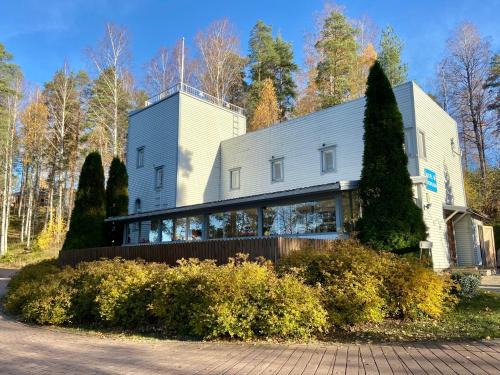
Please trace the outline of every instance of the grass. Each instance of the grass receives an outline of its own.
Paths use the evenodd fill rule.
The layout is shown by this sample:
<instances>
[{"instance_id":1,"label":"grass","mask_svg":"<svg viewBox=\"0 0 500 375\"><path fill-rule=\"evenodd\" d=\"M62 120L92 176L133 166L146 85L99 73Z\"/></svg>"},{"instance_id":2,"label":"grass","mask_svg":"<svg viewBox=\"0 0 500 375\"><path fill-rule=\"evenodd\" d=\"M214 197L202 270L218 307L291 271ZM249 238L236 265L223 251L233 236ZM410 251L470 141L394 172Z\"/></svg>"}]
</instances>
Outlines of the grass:
<instances>
[{"instance_id":1,"label":"grass","mask_svg":"<svg viewBox=\"0 0 500 375\"><path fill-rule=\"evenodd\" d=\"M53 249L45 251L37 250L31 250L25 249L25 245L18 242L16 243L10 244L6 255L0 258L0 268L11 268L16 269L24 267L26 265L38 262L42 260L49 259L57 257L58 253L58 249Z\"/></svg>"},{"instance_id":2,"label":"grass","mask_svg":"<svg viewBox=\"0 0 500 375\"><path fill-rule=\"evenodd\" d=\"M388 319L380 324L368 324L360 325L348 331L337 331L328 336L330 340L374 342L435 341L442 341L480 339L491 339L500 337L500 293L487 291L482 291L471 299L461 301L454 310L450 311L440 320L400 321Z\"/></svg>"},{"instance_id":3,"label":"grass","mask_svg":"<svg viewBox=\"0 0 500 375\"><path fill-rule=\"evenodd\" d=\"M8 238L8 249L6 255L0 258L0 268L18 269L23 267L26 265L38 262L42 260L54 258L58 256L58 249L52 249L44 251L32 249L26 249L26 244L20 243L21 219L14 213L12 213L9 229ZM38 225L34 230L34 234L33 238L36 238L41 229L41 225ZM44 215L43 211L40 211L39 216Z\"/></svg>"}]
</instances>

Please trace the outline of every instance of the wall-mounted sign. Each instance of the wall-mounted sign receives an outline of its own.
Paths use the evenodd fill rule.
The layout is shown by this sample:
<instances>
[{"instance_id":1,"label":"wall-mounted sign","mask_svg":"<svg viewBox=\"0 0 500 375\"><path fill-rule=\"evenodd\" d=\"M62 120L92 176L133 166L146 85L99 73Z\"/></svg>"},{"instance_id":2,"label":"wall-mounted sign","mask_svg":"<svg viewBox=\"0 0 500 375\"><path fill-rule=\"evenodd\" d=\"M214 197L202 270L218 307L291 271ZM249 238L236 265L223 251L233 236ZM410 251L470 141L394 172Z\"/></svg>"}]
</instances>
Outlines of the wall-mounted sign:
<instances>
[{"instance_id":1,"label":"wall-mounted sign","mask_svg":"<svg viewBox=\"0 0 500 375\"><path fill-rule=\"evenodd\" d=\"M426 189L433 192L437 192L438 191L437 184L436 173L433 171L428 169L424 169L424 173L426 177L426 181L425 186L426 184Z\"/></svg>"}]
</instances>

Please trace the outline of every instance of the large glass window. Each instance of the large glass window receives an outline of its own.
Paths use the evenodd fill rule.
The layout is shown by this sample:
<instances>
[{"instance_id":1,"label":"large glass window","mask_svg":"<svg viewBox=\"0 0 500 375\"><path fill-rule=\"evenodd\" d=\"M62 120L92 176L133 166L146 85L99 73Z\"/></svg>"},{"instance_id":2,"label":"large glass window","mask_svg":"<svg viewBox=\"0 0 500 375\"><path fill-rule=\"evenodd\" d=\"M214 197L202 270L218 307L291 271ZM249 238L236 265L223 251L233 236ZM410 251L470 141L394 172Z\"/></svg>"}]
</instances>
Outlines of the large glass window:
<instances>
[{"instance_id":1,"label":"large glass window","mask_svg":"<svg viewBox=\"0 0 500 375\"><path fill-rule=\"evenodd\" d=\"M187 240L200 240L202 239L202 235L203 217L201 216L196 216L192 217L187 218L187 226L188 224L187 233Z\"/></svg>"},{"instance_id":2,"label":"large glass window","mask_svg":"<svg viewBox=\"0 0 500 375\"><path fill-rule=\"evenodd\" d=\"M264 215L263 219L264 225L264 235L292 235L313 233L332 232L336 232L336 220L335 199L327 199L329 200L312 201L295 204L270 207L264 208Z\"/></svg>"},{"instance_id":3,"label":"large glass window","mask_svg":"<svg viewBox=\"0 0 500 375\"><path fill-rule=\"evenodd\" d=\"M246 209L244 210L232 211L221 213L209 214L209 229L208 231L210 239L219 238L229 238L236 237L257 236L257 209Z\"/></svg>"},{"instance_id":4,"label":"large glass window","mask_svg":"<svg viewBox=\"0 0 500 375\"><path fill-rule=\"evenodd\" d=\"M152 243L157 243L161 241L160 234L161 236L160 226L161 228L161 221L159 220L152 220L151 223L149 234L149 242Z\"/></svg>"},{"instance_id":5,"label":"large glass window","mask_svg":"<svg viewBox=\"0 0 500 375\"><path fill-rule=\"evenodd\" d=\"M171 219L165 219L163 220L162 221L162 239L161 237L162 242L169 242L174 240L174 221Z\"/></svg>"},{"instance_id":6,"label":"large glass window","mask_svg":"<svg viewBox=\"0 0 500 375\"><path fill-rule=\"evenodd\" d=\"M210 239L224 238L224 213L215 213L209 215L209 225L208 234Z\"/></svg>"},{"instance_id":7,"label":"large glass window","mask_svg":"<svg viewBox=\"0 0 500 375\"><path fill-rule=\"evenodd\" d=\"M357 190L353 190L349 191L342 191L342 198L344 229L348 233L356 231L356 224L360 216L360 204L359 195Z\"/></svg>"}]
</instances>

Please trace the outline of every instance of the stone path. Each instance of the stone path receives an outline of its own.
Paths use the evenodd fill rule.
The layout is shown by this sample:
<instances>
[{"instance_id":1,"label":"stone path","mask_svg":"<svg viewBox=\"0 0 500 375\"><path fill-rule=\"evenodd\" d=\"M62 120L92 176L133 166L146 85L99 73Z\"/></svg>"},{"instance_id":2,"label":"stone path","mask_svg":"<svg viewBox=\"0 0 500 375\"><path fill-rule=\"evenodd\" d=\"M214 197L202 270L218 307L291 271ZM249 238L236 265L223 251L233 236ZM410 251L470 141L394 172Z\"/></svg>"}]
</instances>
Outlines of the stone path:
<instances>
[{"instance_id":1,"label":"stone path","mask_svg":"<svg viewBox=\"0 0 500 375\"><path fill-rule=\"evenodd\" d=\"M323 344L297 345L210 343L181 341L130 340L75 333L65 330L27 326L0 314L0 374L121 374L335 374L500 374L500 342L432 343L405 345L357 345ZM0 270L0 292L7 282L8 274Z\"/></svg>"},{"instance_id":2,"label":"stone path","mask_svg":"<svg viewBox=\"0 0 500 375\"><path fill-rule=\"evenodd\" d=\"M481 284L480 288L483 289L491 291L500 292L500 274L496 274L494 275L486 276L482 276L481 279Z\"/></svg>"}]
</instances>

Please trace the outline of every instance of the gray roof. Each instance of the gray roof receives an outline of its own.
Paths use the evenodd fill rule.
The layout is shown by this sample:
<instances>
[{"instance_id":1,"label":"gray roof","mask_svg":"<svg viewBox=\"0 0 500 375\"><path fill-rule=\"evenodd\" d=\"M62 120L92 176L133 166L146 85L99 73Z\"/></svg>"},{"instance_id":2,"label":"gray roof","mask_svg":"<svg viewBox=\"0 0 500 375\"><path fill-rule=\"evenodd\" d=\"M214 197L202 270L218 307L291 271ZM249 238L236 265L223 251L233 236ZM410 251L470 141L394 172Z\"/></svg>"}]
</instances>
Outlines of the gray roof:
<instances>
[{"instance_id":1,"label":"gray roof","mask_svg":"<svg viewBox=\"0 0 500 375\"><path fill-rule=\"evenodd\" d=\"M315 195L341 190L347 190L356 188L359 181L337 181L339 182L313 186L255 195L231 199L216 201L193 205L143 212L136 214L107 218L106 221L134 221L138 219L149 219L153 217L157 217L169 215L180 214L188 212L200 212L212 210L222 210L238 206L240 207L251 206L252 204L270 202L277 200L283 200L300 197L300 196Z\"/></svg>"}]
</instances>

